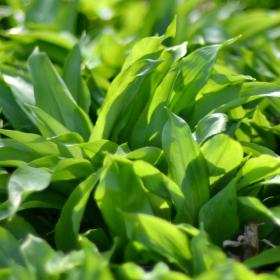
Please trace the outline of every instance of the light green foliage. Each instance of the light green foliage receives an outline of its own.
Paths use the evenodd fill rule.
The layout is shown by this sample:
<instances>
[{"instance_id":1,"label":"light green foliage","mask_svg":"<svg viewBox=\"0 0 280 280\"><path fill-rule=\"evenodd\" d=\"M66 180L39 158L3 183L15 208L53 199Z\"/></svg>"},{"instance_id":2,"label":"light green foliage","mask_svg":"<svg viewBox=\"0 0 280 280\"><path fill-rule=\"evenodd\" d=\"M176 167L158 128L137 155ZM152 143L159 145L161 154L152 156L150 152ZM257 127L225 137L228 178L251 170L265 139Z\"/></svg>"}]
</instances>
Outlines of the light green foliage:
<instances>
[{"instance_id":1,"label":"light green foliage","mask_svg":"<svg viewBox=\"0 0 280 280\"><path fill-rule=\"evenodd\" d=\"M0 4L0 279L23 280L92 280L163 280L278 279L280 275L280 174L279 140L280 134L280 35L279 30L280 6L277 0L163 0L2 0Z\"/></svg>"}]
</instances>

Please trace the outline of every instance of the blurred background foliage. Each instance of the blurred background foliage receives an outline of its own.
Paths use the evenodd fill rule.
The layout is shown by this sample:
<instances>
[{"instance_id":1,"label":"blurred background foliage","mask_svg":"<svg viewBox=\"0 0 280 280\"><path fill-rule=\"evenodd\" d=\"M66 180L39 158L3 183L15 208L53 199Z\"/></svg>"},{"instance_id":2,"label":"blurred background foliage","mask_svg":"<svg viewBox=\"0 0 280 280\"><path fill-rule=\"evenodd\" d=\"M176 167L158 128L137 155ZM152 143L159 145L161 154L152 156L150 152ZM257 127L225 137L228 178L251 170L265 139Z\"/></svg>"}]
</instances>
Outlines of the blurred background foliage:
<instances>
[{"instance_id":1,"label":"blurred background foliage","mask_svg":"<svg viewBox=\"0 0 280 280\"><path fill-rule=\"evenodd\" d=\"M136 41L143 37L163 34L173 19L176 24L176 32L175 37L164 42L166 46L177 45L187 40L189 53L196 49L205 45L219 43L238 36L242 35L235 44L226 49L220 56L220 64L229 67L237 73L249 75L261 81L268 81L279 82L280 70L279 64L280 52L280 2L276 0L206 0L104 0L100 1L88 0L0 0L0 55L0 72L23 77L28 81L28 75L26 69L26 60L37 46L41 51L46 52L61 74L67 56L74 45L79 44L82 54L82 75L95 102L95 109L100 106L111 82L120 70L127 55Z\"/></svg>"},{"instance_id":2,"label":"blurred background foliage","mask_svg":"<svg viewBox=\"0 0 280 280\"><path fill-rule=\"evenodd\" d=\"M149 0L104 0L100 1L86 0L0 0L1 49L6 53L6 49L10 50L12 56L16 54L20 61L24 61L36 45L48 53L52 60L58 64L62 64L68 52L75 43L79 41L85 59L83 64L96 69L110 79L117 73L123 62L128 50L134 41L142 37L165 33L164 32L176 13L177 15L177 33L173 43L177 44L187 40L189 44L189 51L205 44L222 42L227 39L238 35L242 33L245 43L255 48L263 45L263 35L260 39L256 35L264 31L278 43L279 28L273 28L279 24L280 18L277 8L280 8L280 2L273 0L251 0L233 1L217 0L213 1L193 0ZM260 58L254 57L250 64L256 64L260 67L265 67L265 59L272 56L277 55L274 45L259 52ZM264 74L257 73L259 78L264 75L273 79L277 69L265 69ZM246 64L252 53L240 49L239 54L245 58L241 63ZM106 81L100 82L101 86L106 88ZM5 57L5 61L9 62L9 57ZM248 68L250 65L241 65ZM16 40L10 41L11 37Z\"/></svg>"}]
</instances>

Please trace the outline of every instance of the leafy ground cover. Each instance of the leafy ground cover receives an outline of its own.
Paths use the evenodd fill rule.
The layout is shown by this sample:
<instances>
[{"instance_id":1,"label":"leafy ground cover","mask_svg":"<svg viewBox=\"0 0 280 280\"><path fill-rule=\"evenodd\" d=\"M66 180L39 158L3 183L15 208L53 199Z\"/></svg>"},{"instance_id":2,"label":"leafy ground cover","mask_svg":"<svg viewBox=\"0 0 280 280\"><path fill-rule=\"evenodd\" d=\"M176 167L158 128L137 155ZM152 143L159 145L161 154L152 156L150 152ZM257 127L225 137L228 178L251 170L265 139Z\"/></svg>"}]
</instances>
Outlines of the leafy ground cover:
<instances>
[{"instance_id":1,"label":"leafy ground cover","mask_svg":"<svg viewBox=\"0 0 280 280\"><path fill-rule=\"evenodd\" d=\"M0 2L0 104L1 111L0 167L0 279L68 279L181 280L256 279L280 279L280 146L280 6L278 1L266 1L140 0L60 0L7 0Z\"/></svg>"}]
</instances>

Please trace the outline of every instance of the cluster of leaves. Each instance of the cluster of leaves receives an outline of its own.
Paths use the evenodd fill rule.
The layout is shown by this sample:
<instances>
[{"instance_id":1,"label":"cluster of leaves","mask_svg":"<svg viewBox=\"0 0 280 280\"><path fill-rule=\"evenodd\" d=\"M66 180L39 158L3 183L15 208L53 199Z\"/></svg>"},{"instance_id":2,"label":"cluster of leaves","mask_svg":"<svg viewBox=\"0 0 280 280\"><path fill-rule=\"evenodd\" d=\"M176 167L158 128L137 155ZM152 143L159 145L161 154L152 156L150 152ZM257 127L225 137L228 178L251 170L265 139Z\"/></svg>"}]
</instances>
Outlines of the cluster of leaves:
<instances>
[{"instance_id":1,"label":"cluster of leaves","mask_svg":"<svg viewBox=\"0 0 280 280\"><path fill-rule=\"evenodd\" d=\"M279 156L280 116L280 35L279 30L280 14L278 10L259 9L254 1L152 0L104 0L100 1L82 0L8 0L0 2L0 105L1 109L0 168L0 279L125 279L130 280L163 279L280 279L280 189L280 160ZM277 8L278 1L263 1L272 8ZM248 234L248 228L258 228L252 235Z\"/></svg>"}]
</instances>

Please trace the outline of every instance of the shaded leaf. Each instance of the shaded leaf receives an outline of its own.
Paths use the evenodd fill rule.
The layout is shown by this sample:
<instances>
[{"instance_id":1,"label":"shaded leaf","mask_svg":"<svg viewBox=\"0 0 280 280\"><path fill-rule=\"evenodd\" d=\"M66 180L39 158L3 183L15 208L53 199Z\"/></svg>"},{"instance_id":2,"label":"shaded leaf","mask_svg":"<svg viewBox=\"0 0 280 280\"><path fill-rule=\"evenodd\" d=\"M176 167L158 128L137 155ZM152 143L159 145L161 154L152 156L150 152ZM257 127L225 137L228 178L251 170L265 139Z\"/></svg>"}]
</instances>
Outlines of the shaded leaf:
<instances>
[{"instance_id":1,"label":"shaded leaf","mask_svg":"<svg viewBox=\"0 0 280 280\"><path fill-rule=\"evenodd\" d=\"M199 145L195 142L190 129L183 119L180 118L172 113L169 114L169 119L164 127L162 138L162 144L168 163L171 177L180 187L185 196L185 204L186 210L184 220L190 223L196 223L199 209L209 198L209 187L207 169L205 161L200 152Z\"/></svg>"}]
</instances>

